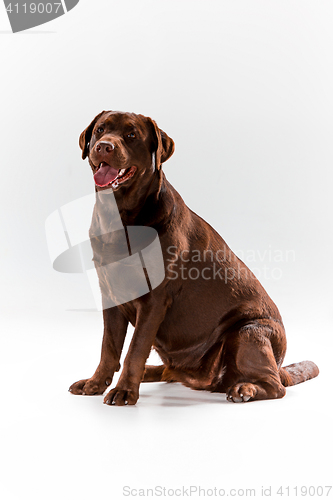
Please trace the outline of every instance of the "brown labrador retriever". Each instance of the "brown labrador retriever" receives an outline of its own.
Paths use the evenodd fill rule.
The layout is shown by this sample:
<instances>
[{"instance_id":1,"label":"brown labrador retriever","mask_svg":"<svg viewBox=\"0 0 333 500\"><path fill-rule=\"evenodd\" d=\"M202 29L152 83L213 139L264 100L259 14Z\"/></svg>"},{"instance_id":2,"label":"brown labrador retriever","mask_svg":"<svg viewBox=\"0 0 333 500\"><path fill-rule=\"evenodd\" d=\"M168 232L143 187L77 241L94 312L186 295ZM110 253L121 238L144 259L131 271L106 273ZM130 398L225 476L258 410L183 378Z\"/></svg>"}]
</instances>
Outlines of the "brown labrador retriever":
<instances>
[{"instance_id":1,"label":"brown labrador retriever","mask_svg":"<svg viewBox=\"0 0 333 500\"><path fill-rule=\"evenodd\" d=\"M140 383L155 381L179 382L193 389L225 393L229 401L240 402L284 397L287 387L318 376L319 370L313 362L305 361L282 368L286 347L285 331L279 311L251 271L235 256L221 237L210 225L188 208L179 194L166 179L161 165L174 153L174 141L148 117L131 113L102 111L81 134L79 142L84 160L87 156L94 175L97 196L104 190L111 188L124 226L145 226L153 228L158 232L165 265L165 276L161 284L138 298L103 310L104 330L100 363L92 377L75 383L68 389L74 394L102 394L111 383L114 372L120 369L120 359L128 324L132 324L135 329L118 383L105 397L104 402L110 405L134 405L138 400ZM95 237L96 231L90 233L96 267L104 299L112 292L112 286L101 273L105 255L112 255L112 248L119 248L112 226L113 213L97 201L91 227L104 226L104 235ZM160 366L145 366L146 360L153 346L164 363Z\"/></svg>"}]
</instances>

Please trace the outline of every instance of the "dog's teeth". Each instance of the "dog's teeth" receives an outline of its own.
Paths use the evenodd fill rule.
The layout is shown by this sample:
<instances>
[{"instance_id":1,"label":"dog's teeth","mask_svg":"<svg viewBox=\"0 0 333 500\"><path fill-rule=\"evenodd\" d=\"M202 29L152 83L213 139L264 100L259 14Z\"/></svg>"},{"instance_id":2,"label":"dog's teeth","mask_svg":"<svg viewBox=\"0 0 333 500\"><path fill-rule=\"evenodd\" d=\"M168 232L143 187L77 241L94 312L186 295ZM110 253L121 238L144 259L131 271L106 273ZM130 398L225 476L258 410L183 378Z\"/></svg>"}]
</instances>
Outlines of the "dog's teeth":
<instances>
[{"instance_id":1,"label":"dog's teeth","mask_svg":"<svg viewBox=\"0 0 333 500\"><path fill-rule=\"evenodd\" d=\"M124 174L126 169L121 169L119 173L121 175L123 175Z\"/></svg>"}]
</instances>

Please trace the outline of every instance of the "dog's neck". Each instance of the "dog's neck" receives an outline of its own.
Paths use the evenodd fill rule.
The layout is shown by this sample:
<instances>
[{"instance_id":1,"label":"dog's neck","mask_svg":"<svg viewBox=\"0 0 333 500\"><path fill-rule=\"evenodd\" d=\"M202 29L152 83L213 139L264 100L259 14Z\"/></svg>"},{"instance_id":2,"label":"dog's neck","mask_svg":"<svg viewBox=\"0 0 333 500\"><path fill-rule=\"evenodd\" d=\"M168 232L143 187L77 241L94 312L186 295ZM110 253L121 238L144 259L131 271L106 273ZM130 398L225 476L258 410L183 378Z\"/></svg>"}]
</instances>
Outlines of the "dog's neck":
<instances>
[{"instance_id":1,"label":"dog's neck","mask_svg":"<svg viewBox=\"0 0 333 500\"><path fill-rule=\"evenodd\" d=\"M115 191L115 196L122 221L124 225L143 225L155 227L159 227L167 224L174 210L175 202L175 190L166 179L162 169L155 170L155 172L152 180L147 189L142 192L139 197L134 200L130 197L117 195Z\"/></svg>"}]
</instances>

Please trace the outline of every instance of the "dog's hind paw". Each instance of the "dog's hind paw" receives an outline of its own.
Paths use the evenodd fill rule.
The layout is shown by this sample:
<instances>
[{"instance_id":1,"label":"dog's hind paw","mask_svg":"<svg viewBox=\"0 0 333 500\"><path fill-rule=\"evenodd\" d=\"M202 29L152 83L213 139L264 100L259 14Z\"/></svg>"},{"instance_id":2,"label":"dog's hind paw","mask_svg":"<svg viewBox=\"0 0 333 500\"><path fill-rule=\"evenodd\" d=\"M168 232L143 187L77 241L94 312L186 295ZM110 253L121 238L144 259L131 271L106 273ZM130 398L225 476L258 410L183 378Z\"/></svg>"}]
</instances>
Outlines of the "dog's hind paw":
<instances>
[{"instance_id":1,"label":"dog's hind paw","mask_svg":"<svg viewBox=\"0 0 333 500\"><path fill-rule=\"evenodd\" d=\"M255 397L257 393L257 388L255 384L249 383L238 383L233 386L227 390L226 395L227 400L235 403L246 402Z\"/></svg>"}]
</instances>

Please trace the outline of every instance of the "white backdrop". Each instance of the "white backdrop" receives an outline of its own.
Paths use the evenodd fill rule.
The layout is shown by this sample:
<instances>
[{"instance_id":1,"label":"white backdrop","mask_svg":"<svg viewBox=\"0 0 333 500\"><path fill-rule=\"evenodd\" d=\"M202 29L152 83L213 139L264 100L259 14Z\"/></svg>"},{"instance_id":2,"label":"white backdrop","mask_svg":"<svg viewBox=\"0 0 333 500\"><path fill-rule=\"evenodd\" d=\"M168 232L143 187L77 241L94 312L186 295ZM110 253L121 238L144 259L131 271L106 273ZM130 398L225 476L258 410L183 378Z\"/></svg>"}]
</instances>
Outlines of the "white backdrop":
<instances>
[{"instance_id":1,"label":"white backdrop","mask_svg":"<svg viewBox=\"0 0 333 500\"><path fill-rule=\"evenodd\" d=\"M4 477L0 484L6 498L123 498L123 487L139 488L197 486L208 488L238 488L256 488L256 496L261 496L261 486L276 488L329 485L330 475L325 451L332 446L330 376L332 341L332 170L333 6L331 2L289 1L163 0L81 1L70 13L36 29L12 35L4 7L0 7L1 120L0 125L2 180L0 187L1 219L1 370L3 384L1 422ZM289 342L286 364L312 358L322 371L317 379L289 389L284 400L234 405L224 402L224 396L194 392L177 385L144 385L136 408L117 408L102 406L102 397L75 397L66 392L73 381L91 376L98 363L102 331L101 314L93 311L94 301L84 276L59 274L53 271L47 252L44 228L45 219L55 209L94 190L88 163L81 160L77 137L101 109L131 111L151 116L176 142L176 153L164 166L167 177L191 208L219 231L230 246L254 270L282 312Z\"/></svg>"}]
</instances>

